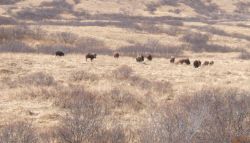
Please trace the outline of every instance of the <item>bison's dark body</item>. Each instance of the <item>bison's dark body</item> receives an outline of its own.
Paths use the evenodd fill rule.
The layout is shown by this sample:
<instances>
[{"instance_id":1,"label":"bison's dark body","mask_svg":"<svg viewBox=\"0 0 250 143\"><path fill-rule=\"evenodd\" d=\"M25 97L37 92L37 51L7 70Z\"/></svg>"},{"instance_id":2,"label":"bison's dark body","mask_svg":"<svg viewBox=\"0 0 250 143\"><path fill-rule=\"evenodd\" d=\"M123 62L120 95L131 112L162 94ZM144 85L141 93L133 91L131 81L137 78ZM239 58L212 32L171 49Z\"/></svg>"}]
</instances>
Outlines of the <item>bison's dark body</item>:
<instances>
[{"instance_id":1,"label":"bison's dark body","mask_svg":"<svg viewBox=\"0 0 250 143\"><path fill-rule=\"evenodd\" d=\"M114 53L114 58L118 59L120 56L120 54L118 53Z\"/></svg>"},{"instance_id":2,"label":"bison's dark body","mask_svg":"<svg viewBox=\"0 0 250 143\"><path fill-rule=\"evenodd\" d=\"M96 58L97 55L94 53L88 53L86 56L86 62L89 58L91 61L92 63L92 60Z\"/></svg>"},{"instance_id":3,"label":"bison's dark body","mask_svg":"<svg viewBox=\"0 0 250 143\"><path fill-rule=\"evenodd\" d=\"M170 63L174 63L175 61L175 57L171 57L170 59Z\"/></svg>"},{"instance_id":4,"label":"bison's dark body","mask_svg":"<svg viewBox=\"0 0 250 143\"><path fill-rule=\"evenodd\" d=\"M56 56L64 56L65 54L61 51L56 51L55 55L56 53Z\"/></svg>"},{"instance_id":5,"label":"bison's dark body","mask_svg":"<svg viewBox=\"0 0 250 143\"><path fill-rule=\"evenodd\" d=\"M148 54L147 57L148 60L151 61L152 61L153 57L151 54Z\"/></svg>"},{"instance_id":6,"label":"bison's dark body","mask_svg":"<svg viewBox=\"0 0 250 143\"><path fill-rule=\"evenodd\" d=\"M143 62L144 60L144 56L142 55L138 56L136 58L137 63L138 62Z\"/></svg>"},{"instance_id":7,"label":"bison's dark body","mask_svg":"<svg viewBox=\"0 0 250 143\"><path fill-rule=\"evenodd\" d=\"M193 65L196 69L197 68L201 66L201 61L197 60L196 59L193 63Z\"/></svg>"},{"instance_id":8,"label":"bison's dark body","mask_svg":"<svg viewBox=\"0 0 250 143\"><path fill-rule=\"evenodd\" d=\"M190 65L191 63L189 59L187 58L185 59L181 59L176 63L179 64L183 64Z\"/></svg>"}]
</instances>

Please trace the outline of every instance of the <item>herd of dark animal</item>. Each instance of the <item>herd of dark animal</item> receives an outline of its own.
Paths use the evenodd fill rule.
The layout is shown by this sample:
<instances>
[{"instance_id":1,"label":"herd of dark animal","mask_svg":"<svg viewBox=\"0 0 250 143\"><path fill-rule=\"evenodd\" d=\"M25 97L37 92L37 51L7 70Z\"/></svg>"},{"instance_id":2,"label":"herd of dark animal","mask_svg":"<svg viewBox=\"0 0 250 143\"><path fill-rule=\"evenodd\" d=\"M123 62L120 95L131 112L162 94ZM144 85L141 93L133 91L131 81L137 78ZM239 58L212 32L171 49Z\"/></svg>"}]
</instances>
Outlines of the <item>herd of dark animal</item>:
<instances>
[{"instance_id":1,"label":"herd of dark animal","mask_svg":"<svg viewBox=\"0 0 250 143\"><path fill-rule=\"evenodd\" d=\"M193 62L193 65L195 68L199 68L201 65L206 66L215 64L214 63L214 61L204 61L202 65L202 62L200 60L196 60ZM176 62L175 61L175 57L171 57L170 62L170 63L183 64L190 65L191 63L189 59L187 58L181 59Z\"/></svg>"},{"instance_id":2,"label":"herd of dark animal","mask_svg":"<svg viewBox=\"0 0 250 143\"><path fill-rule=\"evenodd\" d=\"M190 58L187 58L181 59L177 61L176 62L175 57L171 57L170 59L170 63L177 64L183 64L190 65L191 63L189 59ZM212 65L214 64L214 61L204 61L203 64L202 63L200 60L196 60L193 62L193 66L196 68L198 68L202 65L205 66ZM146 57L148 61L152 61L153 57L151 54L148 54L145 56L141 54L142 55L137 56L136 59L137 62L142 62L144 61L144 57ZM97 54L95 53L88 53L88 55L87 53L85 57L87 62L88 58L89 60L90 58L91 62L97 57ZM61 51L56 51L56 56L64 56L65 54ZM114 58L117 59L120 57L120 54L116 52L115 54L114 52Z\"/></svg>"}]
</instances>

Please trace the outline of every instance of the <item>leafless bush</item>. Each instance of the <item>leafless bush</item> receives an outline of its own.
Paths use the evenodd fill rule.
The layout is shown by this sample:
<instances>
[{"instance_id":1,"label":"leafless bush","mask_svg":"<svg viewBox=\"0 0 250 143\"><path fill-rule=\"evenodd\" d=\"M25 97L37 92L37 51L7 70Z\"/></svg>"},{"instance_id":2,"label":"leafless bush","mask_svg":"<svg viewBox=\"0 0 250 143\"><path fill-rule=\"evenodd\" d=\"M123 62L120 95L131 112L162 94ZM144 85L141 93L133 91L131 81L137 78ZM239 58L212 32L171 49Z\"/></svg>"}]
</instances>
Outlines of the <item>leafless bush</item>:
<instances>
[{"instance_id":1,"label":"leafless bush","mask_svg":"<svg viewBox=\"0 0 250 143\"><path fill-rule=\"evenodd\" d=\"M71 79L74 81L96 81L98 78L98 76L94 74L89 73L84 71L75 71L77 72L73 72L71 76Z\"/></svg>"},{"instance_id":2,"label":"leafless bush","mask_svg":"<svg viewBox=\"0 0 250 143\"><path fill-rule=\"evenodd\" d=\"M213 44L208 44L209 38L210 38L209 35L198 33L189 32L183 36L182 39L185 42L189 44L187 46L191 48L192 51L197 52L229 52L235 51L235 50L231 48L226 46L222 46ZM222 32L218 31L216 32L220 32L220 33Z\"/></svg>"},{"instance_id":3,"label":"leafless bush","mask_svg":"<svg viewBox=\"0 0 250 143\"><path fill-rule=\"evenodd\" d=\"M1 0L0 3L2 5L7 5L14 4L23 0Z\"/></svg>"},{"instance_id":4,"label":"leafless bush","mask_svg":"<svg viewBox=\"0 0 250 143\"><path fill-rule=\"evenodd\" d=\"M249 14L250 10L249 11L250 2L237 2L236 4L236 8L235 12L240 13Z\"/></svg>"},{"instance_id":5,"label":"leafless bush","mask_svg":"<svg viewBox=\"0 0 250 143\"><path fill-rule=\"evenodd\" d=\"M38 40L41 39L45 39L47 36L43 30L39 27L37 26L34 28L33 29L28 27L24 25L17 25L19 26L11 27L1 27L0 30L0 42L3 41L7 42L8 41L23 40L21 39L29 38Z\"/></svg>"},{"instance_id":6,"label":"leafless bush","mask_svg":"<svg viewBox=\"0 0 250 143\"><path fill-rule=\"evenodd\" d=\"M4 52L19 53L29 53L34 52L34 49L30 48L29 46L24 43L20 41L18 41L12 40L14 41L6 41L1 43L0 46L0 52Z\"/></svg>"},{"instance_id":7,"label":"leafless bush","mask_svg":"<svg viewBox=\"0 0 250 143\"><path fill-rule=\"evenodd\" d=\"M75 4L77 4L81 3L81 0L74 0Z\"/></svg>"},{"instance_id":8,"label":"leafless bush","mask_svg":"<svg viewBox=\"0 0 250 143\"><path fill-rule=\"evenodd\" d=\"M163 142L230 142L234 137L241 136L249 136L249 131L250 127L248 122L250 115L250 106L249 101L250 99L247 93L236 91L238 90L205 89L198 92L191 96L186 97L182 95L178 100L173 103L171 103L162 109L157 109L158 111L153 114L152 118L150 123L145 123L148 125L143 129L142 138L142 142L154 142L158 143Z\"/></svg>"},{"instance_id":9,"label":"leafless bush","mask_svg":"<svg viewBox=\"0 0 250 143\"><path fill-rule=\"evenodd\" d=\"M152 14L155 14L153 13L157 10L158 4L157 4L153 2L152 2L148 4L147 3L146 7L148 11Z\"/></svg>"},{"instance_id":10,"label":"leafless bush","mask_svg":"<svg viewBox=\"0 0 250 143\"><path fill-rule=\"evenodd\" d=\"M62 119L62 126L59 127L57 133L59 138L61 142L75 143L90 142L95 140L100 132L101 132L102 125L102 121L104 117L105 114L103 106L100 105L94 97L94 96L86 92L81 88L77 87L68 92L65 97L61 97L59 98L64 98L65 104L70 111L70 115L67 116ZM66 100L71 100L69 101Z\"/></svg>"},{"instance_id":11,"label":"leafless bush","mask_svg":"<svg viewBox=\"0 0 250 143\"><path fill-rule=\"evenodd\" d=\"M124 143L129 142L127 137L126 136L125 129L120 125L115 125L112 129L105 132L100 141L102 142L117 143Z\"/></svg>"},{"instance_id":12,"label":"leafless bush","mask_svg":"<svg viewBox=\"0 0 250 143\"><path fill-rule=\"evenodd\" d=\"M69 4L66 0L55 0L57 1L53 0L55 1L49 1L51 2L45 1L43 1L40 5L40 7L51 7L55 9L63 10L67 9L65 10L71 10L73 6ZM79 1L80 0L75 0L75 2Z\"/></svg>"},{"instance_id":13,"label":"leafless bush","mask_svg":"<svg viewBox=\"0 0 250 143\"><path fill-rule=\"evenodd\" d=\"M243 49L240 53L239 58L245 60L249 60L250 58L250 53L248 51L244 50Z\"/></svg>"},{"instance_id":14,"label":"leafless bush","mask_svg":"<svg viewBox=\"0 0 250 143\"><path fill-rule=\"evenodd\" d=\"M136 96L132 94L127 91L117 88L112 89L109 93L106 94L110 95L111 98L109 102L109 107L110 105L112 109L116 108L120 108L122 109L126 108L126 107L131 109L135 111L141 111L139 110L143 109L144 105L137 99L136 100Z\"/></svg>"},{"instance_id":15,"label":"leafless bush","mask_svg":"<svg viewBox=\"0 0 250 143\"><path fill-rule=\"evenodd\" d=\"M168 20L170 21L165 21L165 25L166 24L174 26L183 26L185 24L180 20Z\"/></svg>"},{"instance_id":16,"label":"leafless bush","mask_svg":"<svg viewBox=\"0 0 250 143\"><path fill-rule=\"evenodd\" d=\"M209 40L209 36L204 34L198 33L188 32L190 33L185 34L182 38L183 41L188 43L198 45L202 45L200 46L207 44L207 43Z\"/></svg>"},{"instance_id":17,"label":"leafless bush","mask_svg":"<svg viewBox=\"0 0 250 143\"><path fill-rule=\"evenodd\" d=\"M9 17L0 16L0 23L4 25L7 24L5 25L10 24L16 24L16 22L13 18Z\"/></svg>"},{"instance_id":18,"label":"leafless bush","mask_svg":"<svg viewBox=\"0 0 250 143\"><path fill-rule=\"evenodd\" d=\"M68 42L68 44L72 44L77 41L78 37L78 36L72 33L66 32L60 32L62 33L57 33L55 37L58 38L58 41L63 42L67 44ZM54 37L53 35L52 37Z\"/></svg>"},{"instance_id":19,"label":"leafless bush","mask_svg":"<svg viewBox=\"0 0 250 143\"><path fill-rule=\"evenodd\" d=\"M142 44L138 43L132 46L122 47L117 50L125 55L131 56L135 56L139 54L145 54L149 53L154 55L155 56L159 56L159 57L163 56L164 57L176 56L181 54L182 52L182 48L180 47L171 47L160 44L159 41L155 40L148 40L146 43Z\"/></svg>"},{"instance_id":20,"label":"leafless bush","mask_svg":"<svg viewBox=\"0 0 250 143\"><path fill-rule=\"evenodd\" d=\"M20 122L16 122L9 124L3 126L0 130L0 142L3 143L37 143L38 141L38 137L35 130L34 129L31 124L21 121Z\"/></svg>"},{"instance_id":21,"label":"leafless bush","mask_svg":"<svg viewBox=\"0 0 250 143\"><path fill-rule=\"evenodd\" d=\"M177 6L177 5L179 1L177 0L160 0L160 3L164 5Z\"/></svg>"},{"instance_id":22,"label":"leafless bush","mask_svg":"<svg viewBox=\"0 0 250 143\"><path fill-rule=\"evenodd\" d=\"M115 78L122 79L128 79L131 75L133 73L133 69L130 67L126 65L124 65L120 67L112 72L112 73Z\"/></svg>"},{"instance_id":23,"label":"leafless bush","mask_svg":"<svg viewBox=\"0 0 250 143\"><path fill-rule=\"evenodd\" d=\"M76 42L76 48L84 52L85 53L93 52L95 53L104 54L111 55L113 51L108 48L106 46L103 41L98 40L93 38L85 37L83 38L82 38L77 41Z\"/></svg>"},{"instance_id":24,"label":"leafless bush","mask_svg":"<svg viewBox=\"0 0 250 143\"><path fill-rule=\"evenodd\" d=\"M55 84L56 83L53 76L47 74L42 72L35 72L37 73L32 73L30 74L19 78L19 81L20 83L25 85L26 84L36 86L50 86Z\"/></svg>"},{"instance_id":25,"label":"leafless bush","mask_svg":"<svg viewBox=\"0 0 250 143\"><path fill-rule=\"evenodd\" d=\"M52 19L59 18L62 11L60 9L50 8L34 8L36 9L31 8L27 8L23 10L22 10L18 12L17 11L16 17L17 19L28 20L33 20L40 21L48 19Z\"/></svg>"}]
</instances>

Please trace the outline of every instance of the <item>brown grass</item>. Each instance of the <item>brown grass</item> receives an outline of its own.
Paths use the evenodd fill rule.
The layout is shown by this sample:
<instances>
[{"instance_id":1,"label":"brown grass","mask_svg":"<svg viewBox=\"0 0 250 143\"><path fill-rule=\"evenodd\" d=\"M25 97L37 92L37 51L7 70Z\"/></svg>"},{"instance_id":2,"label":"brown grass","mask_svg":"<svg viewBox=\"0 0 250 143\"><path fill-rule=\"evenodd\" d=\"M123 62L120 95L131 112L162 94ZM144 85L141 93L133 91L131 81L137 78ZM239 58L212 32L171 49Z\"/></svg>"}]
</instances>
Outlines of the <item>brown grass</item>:
<instances>
[{"instance_id":1,"label":"brown grass","mask_svg":"<svg viewBox=\"0 0 250 143\"><path fill-rule=\"evenodd\" d=\"M71 0L48 1L42 0L2 0L0 4L0 93L0 142L54 143L109 142L125 143L130 142L177 142L231 142L239 138L247 139L249 135L249 108L249 81L250 72L249 55L249 12L247 0L241 0L237 3L232 1L200 0L148 0L126 1L108 0L110 1L94 0L89 1ZM191 62L195 60L206 61L215 61L213 66L202 66L197 69L190 65L182 65L170 64L169 60L170 56L175 56L177 60L184 57L189 58ZM154 60L137 63L135 57L139 54L152 54ZM97 53L97 59L92 62L85 62L85 54L90 52ZM65 57L58 57L54 55L57 50L64 51ZM115 51L120 53L119 59L114 59L112 55Z\"/></svg>"}]
</instances>

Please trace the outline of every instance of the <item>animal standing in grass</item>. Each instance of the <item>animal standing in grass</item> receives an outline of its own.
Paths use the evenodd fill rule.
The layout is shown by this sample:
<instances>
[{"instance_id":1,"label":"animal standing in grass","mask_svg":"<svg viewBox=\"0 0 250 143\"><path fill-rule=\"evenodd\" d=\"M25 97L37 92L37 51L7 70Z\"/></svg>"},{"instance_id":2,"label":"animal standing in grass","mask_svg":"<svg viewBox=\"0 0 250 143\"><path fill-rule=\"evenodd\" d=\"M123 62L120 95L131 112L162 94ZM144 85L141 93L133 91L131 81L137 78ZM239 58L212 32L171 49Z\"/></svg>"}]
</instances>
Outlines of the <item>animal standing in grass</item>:
<instances>
[{"instance_id":1,"label":"animal standing in grass","mask_svg":"<svg viewBox=\"0 0 250 143\"><path fill-rule=\"evenodd\" d=\"M92 63L93 59L95 59L97 55L98 54L92 53L88 53L86 56L86 62L89 58L90 59Z\"/></svg>"},{"instance_id":2,"label":"animal standing in grass","mask_svg":"<svg viewBox=\"0 0 250 143\"><path fill-rule=\"evenodd\" d=\"M138 62L143 62L144 60L144 56L142 55L138 56L136 58L137 63Z\"/></svg>"},{"instance_id":3,"label":"animal standing in grass","mask_svg":"<svg viewBox=\"0 0 250 143\"><path fill-rule=\"evenodd\" d=\"M214 65L214 61L210 61L209 65L210 63L210 65Z\"/></svg>"},{"instance_id":4,"label":"animal standing in grass","mask_svg":"<svg viewBox=\"0 0 250 143\"><path fill-rule=\"evenodd\" d=\"M120 54L118 53L114 53L114 58L118 59L120 56Z\"/></svg>"},{"instance_id":5,"label":"animal standing in grass","mask_svg":"<svg viewBox=\"0 0 250 143\"><path fill-rule=\"evenodd\" d=\"M204 61L203 64L203 66L207 66L211 63L208 61Z\"/></svg>"},{"instance_id":6,"label":"animal standing in grass","mask_svg":"<svg viewBox=\"0 0 250 143\"><path fill-rule=\"evenodd\" d=\"M175 57L171 56L170 61L170 63L174 63L175 61Z\"/></svg>"},{"instance_id":7,"label":"animal standing in grass","mask_svg":"<svg viewBox=\"0 0 250 143\"><path fill-rule=\"evenodd\" d=\"M151 54L148 54L147 57L148 60L151 61L152 61L153 57Z\"/></svg>"},{"instance_id":8,"label":"animal standing in grass","mask_svg":"<svg viewBox=\"0 0 250 143\"><path fill-rule=\"evenodd\" d=\"M200 67L201 65L201 61L200 60L196 60L193 62L193 66L196 68Z\"/></svg>"},{"instance_id":9,"label":"animal standing in grass","mask_svg":"<svg viewBox=\"0 0 250 143\"><path fill-rule=\"evenodd\" d=\"M56 51L55 55L56 53L56 56L60 56L59 57L66 55L61 51Z\"/></svg>"},{"instance_id":10,"label":"animal standing in grass","mask_svg":"<svg viewBox=\"0 0 250 143\"><path fill-rule=\"evenodd\" d=\"M190 65L191 62L190 61L187 57L186 59L181 59L176 63L179 64L183 64Z\"/></svg>"}]
</instances>

